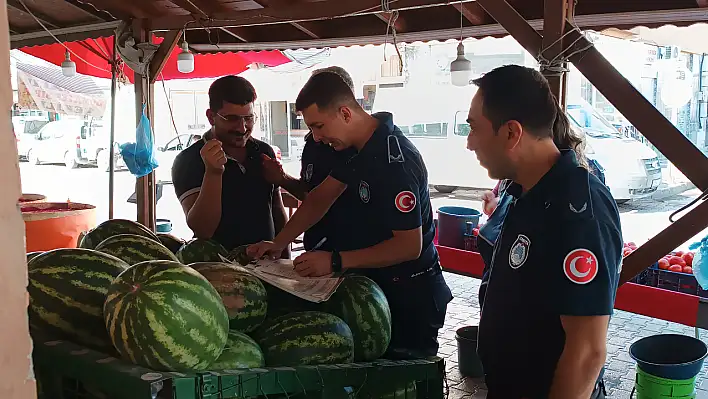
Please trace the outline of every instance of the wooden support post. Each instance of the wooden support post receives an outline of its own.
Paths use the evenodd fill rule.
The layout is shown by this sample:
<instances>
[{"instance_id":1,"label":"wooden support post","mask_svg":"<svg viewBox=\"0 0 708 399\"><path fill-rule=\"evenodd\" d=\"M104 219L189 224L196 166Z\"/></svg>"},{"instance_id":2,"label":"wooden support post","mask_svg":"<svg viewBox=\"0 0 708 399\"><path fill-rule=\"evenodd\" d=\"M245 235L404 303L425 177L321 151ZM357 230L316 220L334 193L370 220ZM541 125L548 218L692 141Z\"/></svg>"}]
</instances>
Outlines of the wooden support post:
<instances>
[{"instance_id":1,"label":"wooden support post","mask_svg":"<svg viewBox=\"0 0 708 399\"><path fill-rule=\"evenodd\" d=\"M575 43L571 52L577 49L587 49L581 53L571 56L570 60L580 71L629 121L701 190L708 188L708 158L704 155L669 121L611 65L589 41L566 19L567 43ZM666 253L692 237L708 225L708 204L701 205L659 234L631 255L624 261L621 282L627 281L658 260ZM538 54L543 45L543 37L531 27L525 19L505 0L478 0L477 3L498 22L531 54Z\"/></svg>"},{"instance_id":2,"label":"wooden support post","mask_svg":"<svg viewBox=\"0 0 708 399\"><path fill-rule=\"evenodd\" d=\"M548 62L559 56L562 52L564 48L561 38L565 32L565 22L567 10L568 0L544 0L544 14L543 37L542 42L543 50L540 55ZM542 64L541 71L549 82L551 90L561 104L563 104L565 94L562 90L563 82L567 73L545 69Z\"/></svg>"},{"instance_id":3,"label":"wooden support post","mask_svg":"<svg viewBox=\"0 0 708 399\"><path fill-rule=\"evenodd\" d=\"M146 176L138 178L136 182L137 212L137 221L154 232L156 227L155 180L154 171ZM151 122L153 119L153 108L152 101L154 97L154 87L150 83L149 76L143 76L134 72L135 101L136 107L136 127L140 122L143 110L143 104L147 104L146 112ZM147 28L145 20L136 20L133 24L133 33L137 42L140 43L151 41L150 33Z\"/></svg>"}]
</instances>

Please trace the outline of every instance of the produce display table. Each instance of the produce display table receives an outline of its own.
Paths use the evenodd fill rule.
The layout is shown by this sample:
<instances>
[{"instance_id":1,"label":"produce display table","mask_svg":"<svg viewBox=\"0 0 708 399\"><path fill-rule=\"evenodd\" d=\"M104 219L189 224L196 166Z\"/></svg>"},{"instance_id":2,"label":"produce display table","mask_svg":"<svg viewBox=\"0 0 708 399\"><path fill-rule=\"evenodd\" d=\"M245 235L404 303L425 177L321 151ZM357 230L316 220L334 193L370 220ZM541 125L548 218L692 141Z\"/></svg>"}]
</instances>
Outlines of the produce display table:
<instances>
[{"instance_id":1,"label":"produce display table","mask_svg":"<svg viewBox=\"0 0 708 399\"><path fill-rule=\"evenodd\" d=\"M615 303L615 308L633 313L695 327L708 329L708 299L693 295L632 283L626 283L619 287ZM481 256L477 253L437 245L441 264L444 271L480 279L483 271L483 262Z\"/></svg>"}]
</instances>

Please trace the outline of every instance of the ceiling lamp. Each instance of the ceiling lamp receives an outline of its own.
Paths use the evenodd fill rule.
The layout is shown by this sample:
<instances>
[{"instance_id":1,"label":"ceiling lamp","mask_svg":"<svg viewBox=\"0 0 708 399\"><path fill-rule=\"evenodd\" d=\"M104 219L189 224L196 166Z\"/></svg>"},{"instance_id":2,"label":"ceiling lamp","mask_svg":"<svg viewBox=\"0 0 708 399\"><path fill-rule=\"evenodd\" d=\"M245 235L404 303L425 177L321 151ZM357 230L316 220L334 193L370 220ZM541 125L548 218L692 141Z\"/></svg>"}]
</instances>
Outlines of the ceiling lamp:
<instances>
[{"instance_id":1,"label":"ceiling lamp","mask_svg":"<svg viewBox=\"0 0 708 399\"><path fill-rule=\"evenodd\" d=\"M179 72L184 73L190 73L194 71L194 55L190 52L188 44L186 41L183 41L181 46L182 50L178 55L177 60L177 67Z\"/></svg>"},{"instance_id":2,"label":"ceiling lamp","mask_svg":"<svg viewBox=\"0 0 708 399\"><path fill-rule=\"evenodd\" d=\"M457 47L457 58L450 64L451 82L454 86L468 86L472 73L471 61L465 58L465 52L463 44L461 40Z\"/></svg>"},{"instance_id":3,"label":"ceiling lamp","mask_svg":"<svg viewBox=\"0 0 708 399\"><path fill-rule=\"evenodd\" d=\"M65 52L65 59L62 63L61 66L63 75L67 77L72 77L76 75L76 63L71 60L69 51L67 49Z\"/></svg>"},{"instance_id":4,"label":"ceiling lamp","mask_svg":"<svg viewBox=\"0 0 708 399\"><path fill-rule=\"evenodd\" d=\"M458 86L462 87L468 85L472 74L471 62L466 59L463 41L463 18L462 7L460 7L460 41L457 47L457 58L450 64L451 82L454 86Z\"/></svg>"}]
</instances>

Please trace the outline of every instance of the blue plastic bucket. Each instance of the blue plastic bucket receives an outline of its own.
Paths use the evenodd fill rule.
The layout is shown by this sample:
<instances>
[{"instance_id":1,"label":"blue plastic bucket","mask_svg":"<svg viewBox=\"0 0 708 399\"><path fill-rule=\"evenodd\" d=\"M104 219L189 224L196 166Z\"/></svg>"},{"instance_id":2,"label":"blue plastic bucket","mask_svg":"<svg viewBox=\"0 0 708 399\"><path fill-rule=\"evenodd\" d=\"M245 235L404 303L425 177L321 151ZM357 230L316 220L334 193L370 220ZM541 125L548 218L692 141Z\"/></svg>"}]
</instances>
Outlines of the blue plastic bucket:
<instances>
[{"instance_id":1,"label":"blue plastic bucket","mask_svg":"<svg viewBox=\"0 0 708 399\"><path fill-rule=\"evenodd\" d=\"M471 208L452 206L447 206L438 208L438 244L444 246L459 249L465 249L464 240L464 236L470 229L478 226L481 212ZM471 225L467 223L472 221Z\"/></svg>"},{"instance_id":2,"label":"blue plastic bucket","mask_svg":"<svg viewBox=\"0 0 708 399\"><path fill-rule=\"evenodd\" d=\"M659 334L640 339L631 345L629 351L632 358L637 361L637 366L644 372L653 376L670 380L686 380L695 377L701 370L704 360L708 354L708 348L704 342L691 336L675 334Z\"/></svg>"},{"instance_id":3,"label":"blue plastic bucket","mask_svg":"<svg viewBox=\"0 0 708 399\"><path fill-rule=\"evenodd\" d=\"M168 219L156 219L156 231L159 233L170 233L172 230L172 224L170 220Z\"/></svg>"}]
</instances>

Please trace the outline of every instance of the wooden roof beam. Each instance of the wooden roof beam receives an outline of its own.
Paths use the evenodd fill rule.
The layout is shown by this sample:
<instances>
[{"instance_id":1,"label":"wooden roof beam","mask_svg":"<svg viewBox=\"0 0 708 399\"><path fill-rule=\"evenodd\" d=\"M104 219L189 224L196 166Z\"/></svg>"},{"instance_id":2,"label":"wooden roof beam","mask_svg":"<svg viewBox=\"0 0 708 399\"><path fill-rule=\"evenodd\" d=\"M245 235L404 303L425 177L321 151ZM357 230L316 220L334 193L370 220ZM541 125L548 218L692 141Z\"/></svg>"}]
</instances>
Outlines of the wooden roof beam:
<instances>
[{"instance_id":1,"label":"wooden roof beam","mask_svg":"<svg viewBox=\"0 0 708 399\"><path fill-rule=\"evenodd\" d=\"M200 17L208 17L213 14L219 12L226 11L220 3L215 1L193 0L168 0L172 3L189 12L193 15Z\"/></svg>"},{"instance_id":2,"label":"wooden roof beam","mask_svg":"<svg viewBox=\"0 0 708 399\"><path fill-rule=\"evenodd\" d=\"M406 23L402 16L399 14L395 21L393 21L392 27L396 28L396 32L406 32ZM389 24L393 15L392 11L373 14L385 23Z\"/></svg>"},{"instance_id":3,"label":"wooden roof beam","mask_svg":"<svg viewBox=\"0 0 708 399\"><path fill-rule=\"evenodd\" d=\"M107 21L107 19L100 14L106 14L106 16L110 16L111 14L105 11L101 11L97 9L97 8L90 4L81 2L76 0L64 0L66 4L70 5L73 8L84 13L85 15L93 18L99 21Z\"/></svg>"},{"instance_id":4,"label":"wooden roof beam","mask_svg":"<svg viewBox=\"0 0 708 399\"><path fill-rule=\"evenodd\" d=\"M154 83L164 67L175 46L176 46L183 34L183 30L178 30L174 31L170 31L165 34L164 38L157 51L154 55L150 63L149 70L149 78L151 83Z\"/></svg>"},{"instance_id":5,"label":"wooden roof beam","mask_svg":"<svg viewBox=\"0 0 708 399\"><path fill-rule=\"evenodd\" d=\"M470 3L458 3L453 5L454 8L463 15L465 19L473 25L482 25L488 22L488 17L486 13L482 7L476 2Z\"/></svg>"},{"instance_id":6,"label":"wooden roof beam","mask_svg":"<svg viewBox=\"0 0 708 399\"><path fill-rule=\"evenodd\" d=\"M320 39L324 36L319 28L315 26L311 23L305 22L293 22L289 24L291 25L305 34L314 39Z\"/></svg>"},{"instance_id":7,"label":"wooden roof beam","mask_svg":"<svg viewBox=\"0 0 708 399\"><path fill-rule=\"evenodd\" d=\"M566 18L571 15L572 6L568 0L544 0L544 14L543 37L542 44L545 51L542 55L545 59L550 61L558 56L563 50L565 41L561 40L565 32L565 27ZM563 86L566 74L558 74L544 69L540 71L546 76L551 90L565 110L565 93Z\"/></svg>"},{"instance_id":8,"label":"wooden roof beam","mask_svg":"<svg viewBox=\"0 0 708 399\"><path fill-rule=\"evenodd\" d=\"M44 25L48 28L54 29L62 27L50 17L40 12L35 10L29 9L32 15ZM20 12L24 14L28 14L27 10L19 1L15 0L7 0L7 6ZM30 14L30 18L35 19L31 16Z\"/></svg>"},{"instance_id":9,"label":"wooden roof beam","mask_svg":"<svg viewBox=\"0 0 708 399\"><path fill-rule=\"evenodd\" d=\"M247 43L251 41L248 34L245 29L239 28L219 28L220 30L233 37L245 43Z\"/></svg>"}]
</instances>

